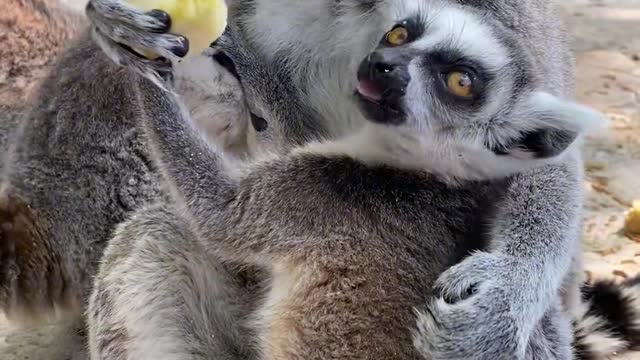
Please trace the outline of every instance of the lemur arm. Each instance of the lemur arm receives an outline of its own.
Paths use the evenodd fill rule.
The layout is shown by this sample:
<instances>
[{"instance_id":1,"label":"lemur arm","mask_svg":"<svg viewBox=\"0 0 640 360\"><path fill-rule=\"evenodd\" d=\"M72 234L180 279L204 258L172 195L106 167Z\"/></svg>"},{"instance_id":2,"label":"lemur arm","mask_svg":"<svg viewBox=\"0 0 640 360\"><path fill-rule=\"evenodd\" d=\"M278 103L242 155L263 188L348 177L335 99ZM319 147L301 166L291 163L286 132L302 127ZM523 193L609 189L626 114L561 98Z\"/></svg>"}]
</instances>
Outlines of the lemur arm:
<instances>
[{"instance_id":1,"label":"lemur arm","mask_svg":"<svg viewBox=\"0 0 640 360\"><path fill-rule=\"evenodd\" d=\"M201 235L207 236L208 228L215 228L220 221L216 221L226 215L235 199L237 191L237 184L223 172L223 158L198 132L192 124L188 111L175 93L161 89L147 79L141 79L139 92L143 111L143 125L158 167L169 185L172 197L185 207L198 230L205 232Z\"/></svg>"},{"instance_id":2,"label":"lemur arm","mask_svg":"<svg viewBox=\"0 0 640 360\"><path fill-rule=\"evenodd\" d=\"M541 276L537 281L539 285L553 289L558 289L571 263L571 259L580 237L580 222L582 203L582 176L581 163L578 152L572 152L562 162L535 169L515 176L508 191L504 206L502 206L493 229L491 245L495 251L509 255L523 264L530 273ZM556 291L545 291L538 294L552 297Z\"/></svg>"},{"instance_id":3,"label":"lemur arm","mask_svg":"<svg viewBox=\"0 0 640 360\"><path fill-rule=\"evenodd\" d=\"M265 234L275 231L272 224L267 223L259 227L253 226L260 216L267 216L272 206L269 199L252 193L254 187L259 185L248 180L231 177L226 171L224 154L218 151L214 145L209 144L191 123L190 115L176 94L162 90L149 80L141 78L139 95L145 113L142 117L144 128L155 160L169 187L172 198L183 208L195 231L204 242L206 247L228 259L260 263L268 256L276 256L287 252L293 246L293 242L274 242L272 237Z\"/></svg>"},{"instance_id":4,"label":"lemur arm","mask_svg":"<svg viewBox=\"0 0 640 360\"><path fill-rule=\"evenodd\" d=\"M581 188L582 169L578 151L572 151L560 162L527 171L512 178L505 198L500 201L489 238L488 250L474 253L442 274L436 283L436 290L441 295L429 305L425 339L429 346L430 358L467 358L459 354L483 354L483 358L489 358L510 351L518 355L513 358L524 359L536 326L555 304L569 272L573 259L581 249L578 245L582 199ZM442 356L440 349L449 349ZM476 334L491 334L491 336L480 336Z\"/></svg>"}]
</instances>

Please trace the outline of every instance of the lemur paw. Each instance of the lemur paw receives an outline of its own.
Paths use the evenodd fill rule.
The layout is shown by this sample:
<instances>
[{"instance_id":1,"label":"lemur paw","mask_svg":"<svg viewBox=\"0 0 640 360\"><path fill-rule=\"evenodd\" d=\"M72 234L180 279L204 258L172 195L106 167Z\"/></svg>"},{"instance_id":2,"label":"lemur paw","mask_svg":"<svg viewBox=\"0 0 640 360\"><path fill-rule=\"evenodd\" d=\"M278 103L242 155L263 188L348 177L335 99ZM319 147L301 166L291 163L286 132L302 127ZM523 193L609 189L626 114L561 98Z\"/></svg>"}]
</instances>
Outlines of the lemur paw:
<instances>
[{"instance_id":1,"label":"lemur paw","mask_svg":"<svg viewBox=\"0 0 640 360\"><path fill-rule=\"evenodd\" d=\"M185 37L168 33L171 23L170 15L161 10L154 10L147 12L143 12L119 0L90 0L86 8L86 13L92 24L92 32L93 38L110 59L119 65L128 67L157 83L161 83L164 78L170 73L172 61L185 56L189 48L189 43ZM137 51L141 50L148 51L159 56L155 59L148 59Z\"/></svg>"},{"instance_id":2,"label":"lemur paw","mask_svg":"<svg viewBox=\"0 0 640 360\"><path fill-rule=\"evenodd\" d=\"M419 309L418 326L419 332L416 337L417 346L424 352L426 357L432 359L519 359L525 356L528 335L524 333L521 315L516 316L513 310L521 308L516 303L521 300L517 294L518 285L512 282L513 269L518 265L511 257L486 253L476 253L442 274L435 285L435 298L428 303L425 309ZM536 321L529 318L530 323Z\"/></svg>"}]
</instances>

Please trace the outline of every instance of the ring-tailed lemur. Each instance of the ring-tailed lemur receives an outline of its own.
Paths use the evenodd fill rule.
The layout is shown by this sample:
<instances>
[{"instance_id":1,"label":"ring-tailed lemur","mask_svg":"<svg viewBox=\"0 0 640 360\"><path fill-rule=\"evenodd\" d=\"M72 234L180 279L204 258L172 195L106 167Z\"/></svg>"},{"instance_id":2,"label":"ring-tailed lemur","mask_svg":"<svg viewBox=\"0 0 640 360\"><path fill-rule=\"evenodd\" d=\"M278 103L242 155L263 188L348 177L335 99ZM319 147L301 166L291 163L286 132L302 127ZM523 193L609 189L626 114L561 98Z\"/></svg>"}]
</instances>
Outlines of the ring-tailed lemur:
<instances>
[{"instance_id":1,"label":"ring-tailed lemur","mask_svg":"<svg viewBox=\"0 0 640 360\"><path fill-rule=\"evenodd\" d=\"M102 253L117 224L138 207L154 202L161 196L160 185L148 155L145 141L136 126L141 110L136 100L134 85L137 75L129 69L116 66L104 54L89 36L90 29L86 28L55 63L47 77L43 80L28 109L21 115L20 128L7 124L0 126L2 146L2 172L0 176L0 309L12 319L43 319L57 313L80 315ZM246 151L244 143L279 144L285 142L273 139L263 140L278 135L278 124L273 124L265 131L266 122L256 113L243 114L252 125L248 128L232 113L233 122L228 122L217 113L215 96L234 96L209 87L213 80L200 70L203 61L207 62L218 55L206 55L200 59L175 67L176 91L184 93L184 99L194 112L193 117L216 134L222 131L232 147L241 153ZM287 142L299 143L321 131L321 122L310 122L314 112L302 102L283 74L276 73L250 51L242 51L240 43L235 47L239 71L248 87L244 95L267 94L269 107L282 109L297 126L288 127ZM168 27L156 21L154 31L160 31ZM213 61L227 62L222 57Z\"/></svg>"},{"instance_id":2,"label":"ring-tailed lemur","mask_svg":"<svg viewBox=\"0 0 640 360\"><path fill-rule=\"evenodd\" d=\"M70 159L81 153L103 155L105 149L113 149L116 161L126 154L126 141L117 141L134 128L132 119L140 110L132 99L134 91L131 85L134 77L132 73L112 67L86 38L74 44L47 80L30 116L30 124L15 142L29 140L30 148L22 147L23 155L13 158L13 167L26 167L20 171L24 178L16 177L10 182L4 182L6 194L15 195L17 183L21 189L19 197L13 196L2 200L2 258L3 267L0 271L3 309L9 309L11 304L27 307L36 303L39 311L58 305L62 295L82 292L87 279L94 273L93 260L100 256L108 233L122 216L120 198L123 193L130 193L132 198L144 199L139 190L140 182L119 182L121 168L97 169L55 159L60 157ZM260 63L238 61L239 72L244 78L247 92L269 96L268 108L289 109L287 128L292 139L305 139L309 133L322 132L323 124L318 121L304 122L314 113L299 100L293 86L282 80L312 70L309 80L325 80L317 76L328 68L311 66L310 60L329 60L343 66L345 57L332 57L343 53L334 51L311 57L327 47L319 46L308 53L304 47L296 54L299 64L277 57L269 62L284 71L273 77L259 78L265 74L255 69ZM552 26L546 27L540 24L554 20L538 8L519 1L486 3L469 1L474 6L485 7L519 31L526 33L533 29L533 37L527 36L537 54L564 55L564 51L553 52L546 41L555 39L555 34L548 36L538 31L556 31ZM320 12L331 10L338 24L350 19L364 19L385 9L377 3L361 1L343 1L335 7L315 5ZM273 17L285 16L278 24L301 25L314 24L316 29L330 22L323 14L318 22L305 22L305 11L313 20L313 6L296 3L288 6L289 11L301 10L299 16L286 17L288 13L266 11ZM97 147L91 142L83 141L92 125L107 131L114 140ZM79 139L77 147L64 147L62 156L58 153L47 154L45 148L57 145L56 138ZM241 1L236 7L236 18L242 12L249 20L257 13L258 2ZM62 178L62 183L57 181L57 174L85 174L87 181L71 189L64 187L70 183ZM340 93L332 94L321 89L327 84L318 84L316 100L345 99ZM81 205L93 200L85 197L87 193L105 194L110 200L102 204ZM143 177L149 171L146 162L135 162L141 166L128 170ZM333 39L349 40L350 35L368 36L367 28L347 33ZM56 201L44 201L38 198L61 199L65 196L77 205L62 206ZM312 87L315 82L294 77L296 84ZM90 215L66 216L90 207L93 211ZM322 113L344 108L321 107L324 100L315 107ZM285 33L284 38L266 45L284 45L290 37ZM543 65L553 67L562 62L543 61ZM340 76L327 76L328 83L333 84ZM29 250L21 243L41 245ZM65 280L63 288L56 280L61 276ZM349 86L337 86L340 90L352 91ZM324 45L331 45L332 36L328 36ZM49 139L38 132L53 134ZM92 182L91 175L102 181ZM343 49L353 44L346 41ZM286 56L289 51L277 52ZM293 74L293 68L302 70ZM47 219L47 213L56 215ZM300 27L290 31L295 34ZM548 74L558 74L557 69ZM289 44L297 47L297 41Z\"/></svg>"},{"instance_id":3,"label":"ring-tailed lemur","mask_svg":"<svg viewBox=\"0 0 640 360\"><path fill-rule=\"evenodd\" d=\"M547 91L559 97L570 96L573 89L573 74L570 56L564 44L565 36L550 2L542 0L521 1L505 0L482 2L471 0L445 1L413 1L391 0L375 2L353 0L334 3L292 3L288 0L270 1L241 1L229 1L235 17L232 27L253 43L269 63L278 65L300 90L302 94L325 121L326 130L333 135L349 133L351 129L361 127L364 121L348 98L358 83L352 75L358 66L357 60L375 46L380 32L408 13L435 10L443 3L469 6L485 12L516 34L514 41L529 49L535 64L535 72L546 80L540 85ZM497 301L508 303L512 317L505 318L491 312L484 312L484 322L465 316L450 316L456 323L439 322L443 325L438 330L442 348L463 348L478 354L491 353L503 341L491 336L472 336L477 333L492 334L494 328L512 328L511 344L523 353L535 323L551 305L558 291L563 291L565 307L578 307L578 288L581 272L579 229L582 199L582 167L578 150L572 150L560 162L536 171L526 172L514 176L492 232L490 252L468 258L445 273L437 285L443 297L454 301L468 291L478 288L485 290L468 301L443 307L443 301L437 302L435 314L454 310L463 314L489 308ZM130 44L144 43L162 47L172 35L159 38L145 27L144 17L129 14L125 21L138 31L124 34L99 24L96 38L105 45L107 38ZM128 53L119 46L103 46L109 56L118 61ZM541 143L542 133L527 138L531 144ZM452 171L447 161L431 165L443 166L442 172ZM114 6L112 1L97 1L104 6ZM94 14L94 21L105 20L101 18ZM481 44L482 37L478 37L475 45ZM124 9L116 4L117 12ZM504 295L498 299L494 296L499 293ZM554 139L561 143L568 139ZM541 279L531 283L531 278Z\"/></svg>"},{"instance_id":4,"label":"ring-tailed lemur","mask_svg":"<svg viewBox=\"0 0 640 360\"><path fill-rule=\"evenodd\" d=\"M21 115L18 130L11 136L8 152L1 155L5 159L0 186L0 307L10 319L37 320L57 312L63 315L81 315L97 267L97 263L117 223L123 221L130 212L145 204L155 202L161 196L160 185L148 155L146 142L135 124L141 110L135 100L134 84L138 76L127 69L118 67L108 60L87 35L73 44L44 81L32 108ZM206 70L214 55L206 54L175 68L173 74L177 91L183 93L192 115L211 136L241 157L250 149L258 134L246 128L252 115L241 106L220 108L217 97L224 97L226 102L243 101L236 87L228 88ZM215 81L216 89L210 86Z\"/></svg>"},{"instance_id":5,"label":"ring-tailed lemur","mask_svg":"<svg viewBox=\"0 0 640 360\"><path fill-rule=\"evenodd\" d=\"M215 299L192 294L217 283L217 272L211 264L197 271L201 260L190 266L181 260L170 267L172 257L184 258L178 247L196 247L219 259L266 267L271 278L267 293L246 325L241 323L249 314L241 313L233 329L244 325L257 332L259 351L264 358L419 358L411 343L411 307L427 301L429 288L443 267L482 244L482 231L491 215L490 209L505 192L502 181L490 182L470 181L454 173L460 182L456 187L420 170L434 165L428 159L431 149L449 149L465 159L480 154L485 166L498 159L528 164L529 156L544 158L559 156L575 139L577 130L588 123L592 113L536 90L537 75L529 70L534 64L503 28L467 9L442 7L434 19L424 13L390 32L420 28L431 34L431 41L404 48L383 45L361 64L359 97L370 120L386 124L371 125L348 140L311 145L232 174L225 173L223 156L203 143L187 122L189 118L172 96L156 90L148 83L142 84L148 130L175 196L185 205L198 237L176 224L162 230L172 217L171 213L142 214L120 228L100 273L89 311L94 358L163 354L178 357L183 353L215 354L206 332L220 314L214 307ZM531 357L568 356L568 336L560 315L551 310L527 340ZM497 52L488 54L470 46L473 33L487 34L486 41ZM180 281L182 292L170 288L155 290L159 281L168 276ZM428 344L432 334L419 333L419 349L433 356ZM519 349L506 342L496 355L517 356ZM504 340L513 335L510 328L496 328L493 335ZM182 236L182 241L153 255L175 236ZM479 354L457 348L459 358L469 358ZM508 318L508 304L496 304L498 312ZM457 27L448 28L451 18L462 18ZM170 333L158 332L163 324L172 324ZM165 269L146 281L140 276L154 274L157 268ZM473 177L489 177L495 174L473 172ZM422 331L427 327L424 314L419 317ZM540 132L550 136L533 136L537 141L530 141L531 134ZM120 281L123 274L133 274L127 282ZM207 282L202 270L212 269ZM160 304L149 300L156 297L164 299ZM435 358L452 358L438 353ZM130 287L146 290L131 292Z\"/></svg>"}]
</instances>

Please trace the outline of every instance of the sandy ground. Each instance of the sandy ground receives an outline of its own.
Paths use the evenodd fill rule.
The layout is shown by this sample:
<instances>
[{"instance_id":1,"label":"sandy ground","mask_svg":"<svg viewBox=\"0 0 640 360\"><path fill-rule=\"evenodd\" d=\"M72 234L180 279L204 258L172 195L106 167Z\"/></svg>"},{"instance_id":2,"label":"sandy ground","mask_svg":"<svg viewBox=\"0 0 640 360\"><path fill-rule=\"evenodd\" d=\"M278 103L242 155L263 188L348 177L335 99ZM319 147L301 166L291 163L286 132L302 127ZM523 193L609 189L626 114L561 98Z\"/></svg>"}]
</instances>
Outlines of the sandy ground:
<instances>
[{"instance_id":1,"label":"sandy ground","mask_svg":"<svg viewBox=\"0 0 640 360\"><path fill-rule=\"evenodd\" d=\"M634 199L640 199L640 0L575 0L564 2L569 27L574 35L578 69L578 99L604 112L612 119L609 131L589 140L585 150L587 177L585 185L588 191L587 212L585 224L585 244L587 268L592 277L623 277L640 272L640 243L623 234L624 212L630 208Z\"/></svg>"},{"instance_id":2,"label":"sandy ground","mask_svg":"<svg viewBox=\"0 0 640 360\"><path fill-rule=\"evenodd\" d=\"M573 35L578 67L578 99L604 112L612 119L611 129L597 137L589 139L585 152L587 168L587 180L584 185L588 193L587 212L584 229L585 237L584 241L587 275L592 278L623 278L640 272L640 238L637 243L623 233L624 214L631 206L633 199L640 199L640 0L565 0L559 2L565 13L567 23ZM7 322L0 318L0 360L79 360L83 358L82 345L72 326L52 325L46 327L15 329L10 327ZM62 0L76 9L81 9L83 0ZM640 359L640 353L616 357L620 359ZM0 87L5 79L0 68ZM37 78L41 72L39 63L38 73L28 79ZM1 3L20 0L0 0Z\"/></svg>"}]
</instances>

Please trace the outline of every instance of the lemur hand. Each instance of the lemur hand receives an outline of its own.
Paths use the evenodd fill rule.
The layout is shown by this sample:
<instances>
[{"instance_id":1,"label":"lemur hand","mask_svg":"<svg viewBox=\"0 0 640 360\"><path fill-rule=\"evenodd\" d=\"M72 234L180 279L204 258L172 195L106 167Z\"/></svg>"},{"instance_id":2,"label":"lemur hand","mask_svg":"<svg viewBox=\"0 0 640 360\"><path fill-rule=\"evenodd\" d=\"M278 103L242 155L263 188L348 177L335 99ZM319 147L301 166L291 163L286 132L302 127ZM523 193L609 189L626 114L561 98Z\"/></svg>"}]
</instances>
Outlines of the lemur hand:
<instances>
[{"instance_id":1,"label":"lemur hand","mask_svg":"<svg viewBox=\"0 0 640 360\"><path fill-rule=\"evenodd\" d=\"M518 260L507 255L479 252L467 258L442 274L436 283L435 290L436 295L419 318L419 326L421 330L420 347L426 351L431 359L524 359L529 337L536 325L535 314L546 311L534 308L535 292L531 283L538 281Z\"/></svg>"},{"instance_id":2,"label":"lemur hand","mask_svg":"<svg viewBox=\"0 0 640 360\"><path fill-rule=\"evenodd\" d=\"M153 10L146 12L137 9L120 0L90 0L86 8L86 13L93 26L92 34L96 42L111 60L120 65L132 68L140 74L153 80L159 80L171 70L171 61L185 56L189 49L189 43L185 36L167 33L171 27L171 18L166 12L159 10ZM150 59L133 49L144 49L149 53L157 54L158 58Z\"/></svg>"}]
</instances>

